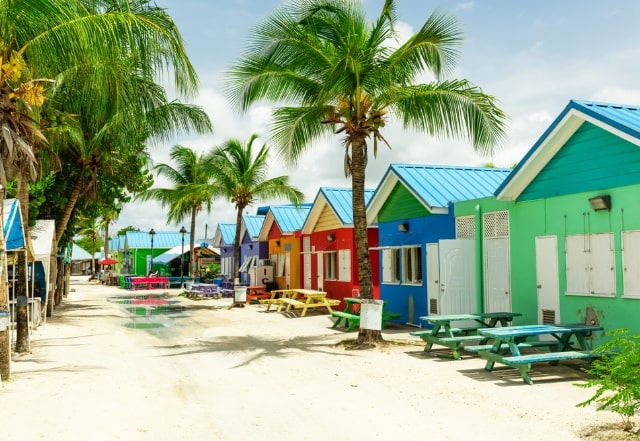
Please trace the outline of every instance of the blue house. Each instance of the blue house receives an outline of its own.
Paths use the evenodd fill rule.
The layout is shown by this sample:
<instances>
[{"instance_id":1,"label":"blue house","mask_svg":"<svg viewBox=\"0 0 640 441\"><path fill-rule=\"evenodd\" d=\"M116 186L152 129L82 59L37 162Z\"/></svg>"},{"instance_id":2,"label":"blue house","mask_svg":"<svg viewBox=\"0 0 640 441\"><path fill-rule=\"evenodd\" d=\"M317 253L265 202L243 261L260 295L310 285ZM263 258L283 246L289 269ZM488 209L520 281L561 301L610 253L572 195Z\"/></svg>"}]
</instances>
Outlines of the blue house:
<instances>
[{"instance_id":1,"label":"blue house","mask_svg":"<svg viewBox=\"0 0 640 441\"><path fill-rule=\"evenodd\" d=\"M386 172L367 207L368 224L378 224L380 263L380 297L387 302L387 309L403 314L398 322L419 326L419 317L431 314L470 312L475 309L474 241L465 234L464 220L457 222L453 212L453 203L465 200L491 196L512 170L506 169L478 167L403 164L392 164Z\"/></svg>"},{"instance_id":2,"label":"blue house","mask_svg":"<svg viewBox=\"0 0 640 441\"><path fill-rule=\"evenodd\" d=\"M234 247L236 224L218 224L213 241L213 247L220 249L220 276L226 280L233 281L235 277L233 273L234 269L233 261L234 257Z\"/></svg>"}]
</instances>

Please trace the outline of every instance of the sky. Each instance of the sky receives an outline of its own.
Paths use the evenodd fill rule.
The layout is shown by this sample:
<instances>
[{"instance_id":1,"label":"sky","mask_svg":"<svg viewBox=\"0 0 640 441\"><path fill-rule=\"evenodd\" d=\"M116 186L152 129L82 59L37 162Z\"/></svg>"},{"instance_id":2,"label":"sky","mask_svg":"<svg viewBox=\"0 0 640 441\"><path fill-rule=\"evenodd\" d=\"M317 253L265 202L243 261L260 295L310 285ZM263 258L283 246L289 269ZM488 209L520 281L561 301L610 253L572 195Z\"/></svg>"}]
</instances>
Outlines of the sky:
<instances>
[{"instance_id":1,"label":"sky","mask_svg":"<svg viewBox=\"0 0 640 441\"><path fill-rule=\"evenodd\" d=\"M524 1L500 0L454 1L397 0L400 40L416 32L435 10L447 11L459 21L465 37L455 69L448 78L465 78L497 98L499 105L509 118L506 140L492 157L479 156L468 141L432 138L424 134L409 131L393 121L386 126L383 134L392 148L380 147L377 159L370 158L366 172L368 188L375 189L390 163L415 163L437 165L481 166L490 163L500 167L511 167L519 161L572 99L640 105L640 34L636 31L640 18L640 2L636 0L553 0ZM169 163L169 151L177 143L204 152L231 138L246 142L254 132L268 145L271 108L264 104L255 105L242 116L229 105L224 94L225 72L243 53L252 28L261 23L284 2L275 0L155 0L172 16L184 40L188 56L198 72L200 87L198 95L181 101L201 106L213 121L214 133L206 136L183 135L170 142L149 145L152 161ZM269 162L270 177L289 175L290 183L304 192L306 201L312 203L320 187L351 188L351 181L344 177L342 162L344 149L338 136L316 142L294 167L285 167L273 152ZM183 224L189 229L189 217L177 225L166 223L167 209L154 202L135 202L126 205L111 231L132 225L144 232L154 228L156 232L178 231ZM197 217L196 238L213 238L218 223L235 223L234 205L226 200L215 200L211 213L203 212ZM371 19L376 18L385 0L363 0ZM288 203L284 200L260 201L246 209L245 214L255 214L258 207ZM156 187L167 186L166 182L156 179Z\"/></svg>"}]
</instances>

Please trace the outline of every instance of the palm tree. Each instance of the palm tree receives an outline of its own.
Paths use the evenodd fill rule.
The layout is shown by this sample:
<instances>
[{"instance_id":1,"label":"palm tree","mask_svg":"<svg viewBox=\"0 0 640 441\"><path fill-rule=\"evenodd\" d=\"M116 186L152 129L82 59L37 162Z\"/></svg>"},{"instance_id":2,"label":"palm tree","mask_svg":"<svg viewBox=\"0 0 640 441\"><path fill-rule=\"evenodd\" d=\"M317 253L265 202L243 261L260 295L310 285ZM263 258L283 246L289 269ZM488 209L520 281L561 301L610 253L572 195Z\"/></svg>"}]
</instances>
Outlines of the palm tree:
<instances>
[{"instance_id":1,"label":"palm tree","mask_svg":"<svg viewBox=\"0 0 640 441\"><path fill-rule=\"evenodd\" d=\"M159 75L163 69L172 73L178 93L194 93L197 87L197 76L186 55L180 35L174 23L164 10L146 1L117 0L113 1L89 0L14 0L0 2L0 131L0 184L4 186L7 179L18 176L18 194L24 220L28 219L28 182L36 179L40 166L39 153L48 144L42 130L50 124L42 118L41 109L47 97L55 97L55 92L71 81L83 95L82 103L99 103L94 106L112 112L120 104L134 98L119 93L118 83L100 81L110 77L109 73L125 65L121 60L129 60L130 70L135 66L141 77L151 78ZM8 362L8 340L0 331L0 370L4 376ZM7 309L6 289L0 291L0 308ZM151 102L156 98L142 89L139 93ZM79 71L87 71L88 67L92 75L78 76ZM84 109L80 105L78 114Z\"/></svg>"},{"instance_id":2,"label":"palm tree","mask_svg":"<svg viewBox=\"0 0 640 441\"><path fill-rule=\"evenodd\" d=\"M137 195L136 199L145 201L152 200L160 200L162 207L169 206L167 221L177 224L185 218L190 215L190 261L189 278L193 278L196 272L194 254L194 245L197 214L204 209L209 213L212 207L213 196L215 192L213 182L214 162L211 154L198 153L187 147L176 144L172 149L170 157L176 164L175 168L169 164L163 163L156 164L153 168L158 175L166 178L173 184L173 188L151 188Z\"/></svg>"},{"instance_id":3,"label":"palm tree","mask_svg":"<svg viewBox=\"0 0 640 441\"><path fill-rule=\"evenodd\" d=\"M443 12L433 13L412 37L395 49L392 44L397 19L395 0L386 0L378 18L370 24L362 2L351 0L294 0L287 3L255 29L245 53L229 71L229 96L245 112L252 104L264 100L279 104L292 103L275 108L272 135L278 150L287 161L295 163L320 135L341 134L345 149L344 166L346 175L352 178L354 226L361 298L372 299L373 293L366 231L367 227L364 197L365 170L370 139L375 157L379 142L388 143L381 133L393 113L404 125L431 135L470 139L475 149L489 155L504 136L506 116L498 107L494 98L466 80L443 80L442 76L452 68L463 39L456 20ZM369 344L382 340L381 331L360 329L358 344ZM416 77L424 71L430 71L437 79L427 84L416 84Z\"/></svg>"},{"instance_id":4,"label":"palm tree","mask_svg":"<svg viewBox=\"0 0 640 441\"><path fill-rule=\"evenodd\" d=\"M215 165L213 173L216 184L217 194L235 204L236 212L236 229L234 243L234 277L239 280L239 262L240 236L242 216L245 208L259 199L265 199L284 198L296 204L300 204L305 196L298 189L289 185L289 176L281 176L273 178L268 178L268 164L269 148L264 143L254 156L253 144L258 138L257 134L253 134L244 146L239 140L233 139L228 140L214 150Z\"/></svg>"}]
</instances>

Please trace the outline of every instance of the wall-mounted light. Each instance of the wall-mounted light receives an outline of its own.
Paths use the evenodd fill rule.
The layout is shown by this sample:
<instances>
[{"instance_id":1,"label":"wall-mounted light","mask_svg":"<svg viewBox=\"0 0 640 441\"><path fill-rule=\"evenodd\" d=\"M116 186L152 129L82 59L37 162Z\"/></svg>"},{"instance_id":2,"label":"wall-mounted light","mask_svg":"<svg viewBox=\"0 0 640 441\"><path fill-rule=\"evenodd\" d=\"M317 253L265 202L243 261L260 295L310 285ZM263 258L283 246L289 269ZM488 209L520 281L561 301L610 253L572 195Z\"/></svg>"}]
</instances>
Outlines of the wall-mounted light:
<instances>
[{"instance_id":1,"label":"wall-mounted light","mask_svg":"<svg viewBox=\"0 0 640 441\"><path fill-rule=\"evenodd\" d=\"M602 195L594 197L589 199L591 207L594 211L606 210L610 210L611 206L611 199L610 195Z\"/></svg>"},{"instance_id":2,"label":"wall-mounted light","mask_svg":"<svg viewBox=\"0 0 640 441\"><path fill-rule=\"evenodd\" d=\"M409 223L405 223L407 222L403 223L399 223L397 227L399 232L408 232L409 230Z\"/></svg>"},{"instance_id":3,"label":"wall-mounted light","mask_svg":"<svg viewBox=\"0 0 640 441\"><path fill-rule=\"evenodd\" d=\"M253 249L253 244L249 244L249 249Z\"/></svg>"},{"instance_id":4,"label":"wall-mounted light","mask_svg":"<svg viewBox=\"0 0 640 441\"><path fill-rule=\"evenodd\" d=\"M331 242L335 240L335 234L331 233L327 235L327 241Z\"/></svg>"},{"instance_id":5,"label":"wall-mounted light","mask_svg":"<svg viewBox=\"0 0 640 441\"><path fill-rule=\"evenodd\" d=\"M275 243L276 246L280 246L281 243L280 240L276 240Z\"/></svg>"}]
</instances>

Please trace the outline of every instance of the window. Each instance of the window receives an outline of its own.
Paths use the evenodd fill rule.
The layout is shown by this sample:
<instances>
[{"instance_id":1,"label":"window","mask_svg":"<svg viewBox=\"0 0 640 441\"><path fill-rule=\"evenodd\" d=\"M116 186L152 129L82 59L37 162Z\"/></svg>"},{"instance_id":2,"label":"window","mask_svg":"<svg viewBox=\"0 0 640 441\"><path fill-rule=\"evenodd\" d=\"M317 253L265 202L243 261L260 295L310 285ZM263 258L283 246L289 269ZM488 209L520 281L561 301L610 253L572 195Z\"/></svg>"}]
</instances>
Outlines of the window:
<instances>
[{"instance_id":1,"label":"window","mask_svg":"<svg viewBox=\"0 0 640 441\"><path fill-rule=\"evenodd\" d=\"M400 248L390 248L382 250L382 256L383 274L382 283L398 283L400 270L399 265L400 261L399 254Z\"/></svg>"},{"instance_id":2,"label":"window","mask_svg":"<svg viewBox=\"0 0 640 441\"><path fill-rule=\"evenodd\" d=\"M402 248L402 281L406 284L422 284L422 253L421 247Z\"/></svg>"},{"instance_id":3,"label":"window","mask_svg":"<svg viewBox=\"0 0 640 441\"><path fill-rule=\"evenodd\" d=\"M602 234L572 235L566 237L566 267L565 265L567 284L566 290L567 294L602 295L610 296L615 295L615 265L612 232Z\"/></svg>"},{"instance_id":4,"label":"window","mask_svg":"<svg viewBox=\"0 0 640 441\"><path fill-rule=\"evenodd\" d=\"M336 280L336 251L327 251L324 253L325 261L325 280Z\"/></svg>"}]
</instances>

